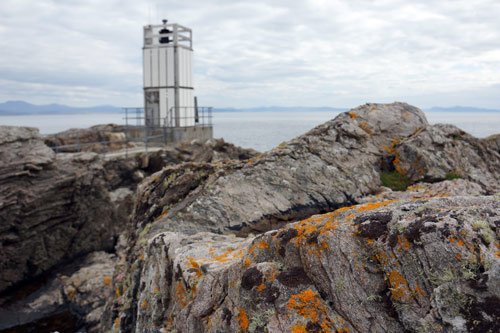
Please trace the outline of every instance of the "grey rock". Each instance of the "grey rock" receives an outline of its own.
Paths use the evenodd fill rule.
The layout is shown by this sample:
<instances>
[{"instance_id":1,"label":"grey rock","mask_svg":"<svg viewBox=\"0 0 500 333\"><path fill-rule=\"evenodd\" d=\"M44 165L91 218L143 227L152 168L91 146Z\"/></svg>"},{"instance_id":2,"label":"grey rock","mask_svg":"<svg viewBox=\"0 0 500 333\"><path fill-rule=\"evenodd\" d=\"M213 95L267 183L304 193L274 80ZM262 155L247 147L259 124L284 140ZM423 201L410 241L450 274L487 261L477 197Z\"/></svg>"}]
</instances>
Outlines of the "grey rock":
<instances>
[{"instance_id":1,"label":"grey rock","mask_svg":"<svg viewBox=\"0 0 500 333\"><path fill-rule=\"evenodd\" d=\"M37 130L29 128L0 127L0 185L2 189L0 193L0 267L0 292L27 279L35 278L59 264L95 250L111 250L114 244L113 226L118 223L115 219L109 196L102 160L95 153L84 153L64 155L57 155L43 143Z\"/></svg>"},{"instance_id":2,"label":"grey rock","mask_svg":"<svg viewBox=\"0 0 500 333\"><path fill-rule=\"evenodd\" d=\"M15 331L26 331L39 329L43 326L36 324L46 320L48 324L43 329L53 331L98 332L100 322L106 301L111 291L111 281L116 257L112 254L101 252L94 252L84 258L74 267L66 267L55 277L50 278L48 282L41 288L19 300L13 299L0 299L0 330L9 329ZM54 318L65 318L67 322L61 323ZM69 274L65 272L69 270Z\"/></svg>"},{"instance_id":3,"label":"grey rock","mask_svg":"<svg viewBox=\"0 0 500 333\"><path fill-rule=\"evenodd\" d=\"M497 196L457 197L371 203L339 209L331 213L316 216L255 237L244 238L208 233L186 234L175 232L160 232L145 243L131 269L120 276L120 280L115 282L121 292L107 313L105 328L117 332L239 332L339 331L360 332L477 332L498 331L500 320L499 268L500 233L499 229L500 205ZM364 232L368 227L372 231L367 238Z\"/></svg>"},{"instance_id":4,"label":"grey rock","mask_svg":"<svg viewBox=\"0 0 500 333\"><path fill-rule=\"evenodd\" d=\"M364 196L378 191L380 183L380 162L385 153L384 147L390 146L396 140L402 140L428 127L425 116L420 110L405 103L387 104L368 104L347 112L299 137L281 145L274 149L251 159L245 164L228 164L224 166L211 166L214 173L195 186L192 181L192 192L186 192L184 198L178 197L175 205L165 194L174 191L176 177L181 176L183 182L188 176L197 178L196 174L185 175L180 167L167 168L142 184L138 190L138 198L134 223L140 231L152 222L151 235L162 230L188 231L235 232L241 235L254 231L266 231L317 213L330 211L339 207L356 203ZM164 190L171 185L171 191ZM170 205L163 205L168 200Z\"/></svg>"},{"instance_id":5,"label":"grey rock","mask_svg":"<svg viewBox=\"0 0 500 333\"><path fill-rule=\"evenodd\" d=\"M394 152L400 162L396 166L413 182L423 181L432 182L444 180L449 173L455 173L465 179L478 184L489 193L494 193L500 191L500 152L493 139L481 139L475 138L454 126L439 124L426 128L413 136L394 145Z\"/></svg>"}]
</instances>

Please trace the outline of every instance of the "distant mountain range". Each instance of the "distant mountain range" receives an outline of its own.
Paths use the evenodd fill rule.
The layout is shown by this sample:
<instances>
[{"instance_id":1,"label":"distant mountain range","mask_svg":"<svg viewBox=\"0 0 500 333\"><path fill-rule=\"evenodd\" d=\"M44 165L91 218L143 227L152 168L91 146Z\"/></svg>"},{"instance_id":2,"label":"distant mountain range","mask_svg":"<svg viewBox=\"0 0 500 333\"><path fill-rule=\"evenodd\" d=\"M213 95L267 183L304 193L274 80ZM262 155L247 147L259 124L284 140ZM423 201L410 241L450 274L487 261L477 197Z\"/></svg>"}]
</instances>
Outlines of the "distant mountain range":
<instances>
[{"instance_id":1,"label":"distant mountain range","mask_svg":"<svg viewBox=\"0 0 500 333\"><path fill-rule=\"evenodd\" d=\"M48 114L60 114L105 112L123 112L123 109L118 107L107 105L88 107L72 107L58 104L40 105L35 105L22 101L8 101L4 103L0 103L0 115L25 115Z\"/></svg>"},{"instance_id":2,"label":"distant mountain range","mask_svg":"<svg viewBox=\"0 0 500 333\"><path fill-rule=\"evenodd\" d=\"M262 106L264 107L242 108L214 108L213 111L216 112L297 112L318 111L320 112L325 111L345 111L349 109L349 108L320 107L307 107L297 106L291 107L269 106Z\"/></svg>"},{"instance_id":3,"label":"distant mountain range","mask_svg":"<svg viewBox=\"0 0 500 333\"><path fill-rule=\"evenodd\" d=\"M96 106L92 107L74 107L58 104L40 105L36 105L21 101L8 101L0 104L0 115L21 115L54 114L89 113L106 113L119 113L124 112L122 108L109 105ZM319 112L323 111L336 112L347 111L350 108L320 107L302 107L300 106L294 107L266 106L264 107L242 108L214 108L213 112L300 112L315 111ZM425 112L500 112L500 110L473 107L456 106L452 107L433 107L428 109L424 109Z\"/></svg>"}]
</instances>

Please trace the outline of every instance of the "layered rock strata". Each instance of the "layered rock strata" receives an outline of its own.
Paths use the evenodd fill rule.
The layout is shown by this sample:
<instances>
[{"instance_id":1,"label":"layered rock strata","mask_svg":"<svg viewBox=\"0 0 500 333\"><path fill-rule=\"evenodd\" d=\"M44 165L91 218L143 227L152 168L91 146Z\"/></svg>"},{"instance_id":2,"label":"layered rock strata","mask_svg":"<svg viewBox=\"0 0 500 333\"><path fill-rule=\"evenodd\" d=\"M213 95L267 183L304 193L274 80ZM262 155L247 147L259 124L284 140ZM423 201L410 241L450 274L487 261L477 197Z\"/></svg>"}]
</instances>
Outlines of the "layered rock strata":
<instances>
[{"instance_id":1,"label":"layered rock strata","mask_svg":"<svg viewBox=\"0 0 500 333\"><path fill-rule=\"evenodd\" d=\"M0 292L22 281L36 277L49 270L58 264L69 261L78 256L97 250L112 250L115 241L114 226L119 223L115 218L109 196L102 160L95 153L83 153L71 155L57 155L43 143L37 129L29 128L2 127L0 131L0 202L0 277Z\"/></svg>"}]
</instances>

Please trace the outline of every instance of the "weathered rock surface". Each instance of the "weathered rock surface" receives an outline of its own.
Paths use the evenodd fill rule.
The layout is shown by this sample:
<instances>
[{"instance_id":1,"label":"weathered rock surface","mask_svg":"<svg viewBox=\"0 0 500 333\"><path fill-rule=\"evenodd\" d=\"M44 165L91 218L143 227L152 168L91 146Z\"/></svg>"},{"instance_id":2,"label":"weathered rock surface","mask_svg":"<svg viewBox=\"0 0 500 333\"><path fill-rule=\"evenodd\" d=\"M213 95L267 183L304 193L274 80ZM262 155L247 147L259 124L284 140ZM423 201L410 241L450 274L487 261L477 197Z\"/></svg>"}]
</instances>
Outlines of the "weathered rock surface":
<instances>
[{"instance_id":1,"label":"weathered rock surface","mask_svg":"<svg viewBox=\"0 0 500 333\"><path fill-rule=\"evenodd\" d=\"M477 139L452 125L437 124L439 125L429 126L413 136L402 141L393 142L392 147L396 158L394 162L399 171L407 175L412 182L422 181L433 182L445 179L447 173L456 173L465 179L476 183L490 193L500 192L500 153L496 145L496 141L491 138L483 139Z\"/></svg>"},{"instance_id":2,"label":"weathered rock surface","mask_svg":"<svg viewBox=\"0 0 500 333\"><path fill-rule=\"evenodd\" d=\"M44 143L36 128L0 127L0 237L0 297L4 300L19 296L21 300L16 305L24 308L14 317L18 325L25 324L29 327L43 327L47 321L63 322L67 320L73 324L91 327L101 318L90 305L79 306L84 303L93 304L86 296L80 300L77 292L73 300L55 294L62 282L48 277L55 270L87 253L98 250L112 251L115 245L121 254L125 249L126 238L122 235L120 244L116 244L117 238L126 228L134 203L134 194L137 184L149 174L167 165L184 161L206 161L229 160L254 156L257 152L236 147L221 140L185 143L152 153L144 153L134 156L106 159L94 153L56 154ZM45 302L27 306L26 302L42 295L46 292L45 300L54 297L54 305L43 309ZM114 263L108 260L98 265L111 276ZM80 266L83 271L96 269L93 261L84 261L89 267ZM97 288L91 298L102 299L101 290ZM3 300L0 305L4 311ZM30 320L38 322L29 324Z\"/></svg>"},{"instance_id":3,"label":"weathered rock surface","mask_svg":"<svg viewBox=\"0 0 500 333\"><path fill-rule=\"evenodd\" d=\"M43 143L37 129L12 127L0 127L0 233L0 292L24 280L36 277L58 264L95 250L111 250L114 244L114 229L117 224L110 201L102 160L92 153L57 155Z\"/></svg>"},{"instance_id":4,"label":"weathered rock surface","mask_svg":"<svg viewBox=\"0 0 500 333\"><path fill-rule=\"evenodd\" d=\"M443 181L449 172L458 172L463 179L479 185L482 193L492 194L500 189L500 155L492 146L491 140L474 138L462 132L460 140L454 139L456 128L443 125L429 126L421 110L403 103L388 104L368 104L351 110L297 138L251 160L244 165L234 164L220 168L212 167L214 174L208 176L183 197L178 197L175 204L169 199L164 199L170 191L165 190L170 186L176 186L176 178L181 177L183 182L192 177L191 184L196 183L196 173L185 174L181 167L167 168L143 184L139 189L135 222L140 230L152 223L150 235L164 230L185 231L235 232L242 234L253 231L265 231L314 214L330 211L340 207L360 202L364 196L377 193L380 187L380 172L396 170L407 175L413 183L420 181ZM161 205L167 200L170 205ZM482 161L474 162L482 156Z\"/></svg>"},{"instance_id":5,"label":"weathered rock surface","mask_svg":"<svg viewBox=\"0 0 500 333\"><path fill-rule=\"evenodd\" d=\"M94 252L75 264L63 268L56 277L52 278L40 289L26 297L19 297L19 295L14 295L8 298L0 299L0 330L8 332L38 332L42 330L49 332L57 331L64 332L98 332L100 322L106 301L111 291L111 280L116 259L113 254L102 252ZM22 299L15 300L16 296Z\"/></svg>"},{"instance_id":6,"label":"weathered rock surface","mask_svg":"<svg viewBox=\"0 0 500 333\"><path fill-rule=\"evenodd\" d=\"M409 187L404 191L395 191L383 186L381 192L375 195L370 195L365 197L360 200L360 203L378 202L382 201L393 200L425 199L432 197L468 196L473 196L486 195L487 191L477 184L463 179L457 179L453 180L447 180L435 183L418 183Z\"/></svg>"},{"instance_id":7,"label":"weathered rock surface","mask_svg":"<svg viewBox=\"0 0 500 333\"><path fill-rule=\"evenodd\" d=\"M85 129L71 129L44 137L44 143L50 147L57 147L57 152L78 152L83 151L99 153L123 149L127 147L131 148L135 147L135 144L131 142L127 142L126 129L124 125L108 124L106 125L98 125Z\"/></svg>"},{"instance_id":8,"label":"weathered rock surface","mask_svg":"<svg viewBox=\"0 0 500 333\"><path fill-rule=\"evenodd\" d=\"M186 231L190 230L220 232L236 231L242 234L252 230L263 231L321 212L327 212L339 207L355 203L364 196L378 191L379 183L380 162L385 152L384 146L390 146L393 141L409 137L427 126L425 115L418 109L402 102L390 105L368 104L345 113L299 137L251 160L246 165L231 165L209 177L173 209L169 207L152 208L153 204L159 204L164 196L165 178L174 186L176 177L186 177L181 170L167 169L139 188L137 211L153 210L165 214L152 224L152 233L162 230ZM136 223L141 229L151 222L151 215L145 217L136 216Z\"/></svg>"},{"instance_id":9,"label":"weathered rock surface","mask_svg":"<svg viewBox=\"0 0 500 333\"><path fill-rule=\"evenodd\" d=\"M495 332L500 330L500 202L498 197L457 197L371 203L339 209L335 212L316 216L258 236L246 239L201 232L190 236L182 233L162 232L149 239L128 274L115 277L116 294L121 295L107 314L107 326L115 332L362 332Z\"/></svg>"}]
</instances>

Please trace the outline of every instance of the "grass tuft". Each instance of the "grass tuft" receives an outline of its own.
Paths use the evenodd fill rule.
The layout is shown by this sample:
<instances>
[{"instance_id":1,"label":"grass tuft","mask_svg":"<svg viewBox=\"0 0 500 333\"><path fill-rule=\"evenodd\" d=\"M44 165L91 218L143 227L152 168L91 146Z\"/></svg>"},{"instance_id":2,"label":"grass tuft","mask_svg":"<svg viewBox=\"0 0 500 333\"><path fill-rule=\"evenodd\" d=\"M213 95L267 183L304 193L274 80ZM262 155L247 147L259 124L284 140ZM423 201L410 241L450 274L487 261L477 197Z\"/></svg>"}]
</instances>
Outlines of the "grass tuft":
<instances>
[{"instance_id":1,"label":"grass tuft","mask_svg":"<svg viewBox=\"0 0 500 333\"><path fill-rule=\"evenodd\" d=\"M410 185L410 182L407 176L400 173L401 172L395 171L384 171L383 173L382 171L380 178L383 186L391 188L393 190L399 191L403 191L407 189Z\"/></svg>"}]
</instances>

